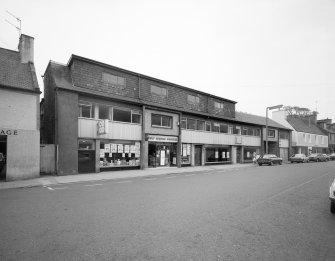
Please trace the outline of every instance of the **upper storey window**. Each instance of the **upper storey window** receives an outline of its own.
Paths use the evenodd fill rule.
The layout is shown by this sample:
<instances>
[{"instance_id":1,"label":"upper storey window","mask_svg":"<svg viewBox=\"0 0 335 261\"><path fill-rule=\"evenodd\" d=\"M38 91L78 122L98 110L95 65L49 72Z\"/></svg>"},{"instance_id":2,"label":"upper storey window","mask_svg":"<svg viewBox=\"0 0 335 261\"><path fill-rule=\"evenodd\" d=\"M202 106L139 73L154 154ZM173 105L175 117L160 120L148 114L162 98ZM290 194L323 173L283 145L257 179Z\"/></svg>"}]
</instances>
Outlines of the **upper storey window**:
<instances>
[{"instance_id":1,"label":"upper storey window","mask_svg":"<svg viewBox=\"0 0 335 261\"><path fill-rule=\"evenodd\" d=\"M117 76L109 73L104 73L103 71L102 76L102 81L109 84L121 86L125 86L125 82L126 82L124 77Z\"/></svg>"},{"instance_id":2,"label":"upper storey window","mask_svg":"<svg viewBox=\"0 0 335 261\"><path fill-rule=\"evenodd\" d=\"M223 107L224 109L223 103L217 102L215 100L214 105L214 107L217 109L223 110Z\"/></svg>"},{"instance_id":3,"label":"upper storey window","mask_svg":"<svg viewBox=\"0 0 335 261\"><path fill-rule=\"evenodd\" d=\"M84 101L79 101L79 117L92 118L94 117L92 104L90 102Z\"/></svg>"},{"instance_id":4,"label":"upper storey window","mask_svg":"<svg viewBox=\"0 0 335 261\"><path fill-rule=\"evenodd\" d=\"M197 96L191 95L187 95L187 103L190 104L199 104L200 100L201 99Z\"/></svg>"},{"instance_id":5,"label":"upper storey window","mask_svg":"<svg viewBox=\"0 0 335 261\"><path fill-rule=\"evenodd\" d=\"M150 90L152 95L157 95L163 97L167 97L167 89L163 87L160 87L153 85L152 84Z\"/></svg>"}]
</instances>

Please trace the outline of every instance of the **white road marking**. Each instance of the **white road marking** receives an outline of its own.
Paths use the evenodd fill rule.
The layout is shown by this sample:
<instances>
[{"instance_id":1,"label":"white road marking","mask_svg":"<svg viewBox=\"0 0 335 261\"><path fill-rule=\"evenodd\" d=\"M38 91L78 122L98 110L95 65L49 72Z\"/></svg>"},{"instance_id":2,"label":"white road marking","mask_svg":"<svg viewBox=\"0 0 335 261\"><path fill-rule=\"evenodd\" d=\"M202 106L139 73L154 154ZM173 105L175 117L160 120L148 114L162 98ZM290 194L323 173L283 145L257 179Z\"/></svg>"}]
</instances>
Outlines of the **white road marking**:
<instances>
[{"instance_id":1,"label":"white road marking","mask_svg":"<svg viewBox=\"0 0 335 261\"><path fill-rule=\"evenodd\" d=\"M168 178L166 179L176 178L178 176L170 176L165 178Z\"/></svg>"},{"instance_id":2,"label":"white road marking","mask_svg":"<svg viewBox=\"0 0 335 261\"><path fill-rule=\"evenodd\" d=\"M193 176L197 174L195 174L187 174L184 176Z\"/></svg>"},{"instance_id":3,"label":"white road marking","mask_svg":"<svg viewBox=\"0 0 335 261\"><path fill-rule=\"evenodd\" d=\"M83 185L88 187L93 186L99 186L104 184L91 184L87 185Z\"/></svg>"},{"instance_id":4,"label":"white road marking","mask_svg":"<svg viewBox=\"0 0 335 261\"><path fill-rule=\"evenodd\" d=\"M152 180L156 180L158 178L148 178L144 179L149 181Z\"/></svg>"},{"instance_id":5,"label":"white road marking","mask_svg":"<svg viewBox=\"0 0 335 261\"><path fill-rule=\"evenodd\" d=\"M62 187L58 188L54 188L54 190L58 190L67 189L67 187Z\"/></svg>"},{"instance_id":6,"label":"white road marking","mask_svg":"<svg viewBox=\"0 0 335 261\"><path fill-rule=\"evenodd\" d=\"M45 187L50 190L54 190L54 189L50 187Z\"/></svg>"},{"instance_id":7,"label":"white road marking","mask_svg":"<svg viewBox=\"0 0 335 261\"><path fill-rule=\"evenodd\" d=\"M121 183L128 183L133 181L127 180L127 181L123 181L117 182L115 182L120 184Z\"/></svg>"}]
</instances>

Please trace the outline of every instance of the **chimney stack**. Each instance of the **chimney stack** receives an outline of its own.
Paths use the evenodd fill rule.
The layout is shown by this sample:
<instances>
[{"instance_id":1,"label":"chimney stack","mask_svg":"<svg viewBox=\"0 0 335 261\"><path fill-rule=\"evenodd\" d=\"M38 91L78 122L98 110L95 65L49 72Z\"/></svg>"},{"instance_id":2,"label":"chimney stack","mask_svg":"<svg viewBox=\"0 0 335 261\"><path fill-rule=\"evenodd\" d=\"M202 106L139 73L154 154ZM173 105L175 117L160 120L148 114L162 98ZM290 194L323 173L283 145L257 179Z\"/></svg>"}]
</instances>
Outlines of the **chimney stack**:
<instances>
[{"instance_id":1,"label":"chimney stack","mask_svg":"<svg viewBox=\"0 0 335 261\"><path fill-rule=\"evenodd\" d=\"M34 38L23 34L21 34L18 48L19 50L20 55L21 59L21 63L34 63Z\"/></svg>"}]
</instances>

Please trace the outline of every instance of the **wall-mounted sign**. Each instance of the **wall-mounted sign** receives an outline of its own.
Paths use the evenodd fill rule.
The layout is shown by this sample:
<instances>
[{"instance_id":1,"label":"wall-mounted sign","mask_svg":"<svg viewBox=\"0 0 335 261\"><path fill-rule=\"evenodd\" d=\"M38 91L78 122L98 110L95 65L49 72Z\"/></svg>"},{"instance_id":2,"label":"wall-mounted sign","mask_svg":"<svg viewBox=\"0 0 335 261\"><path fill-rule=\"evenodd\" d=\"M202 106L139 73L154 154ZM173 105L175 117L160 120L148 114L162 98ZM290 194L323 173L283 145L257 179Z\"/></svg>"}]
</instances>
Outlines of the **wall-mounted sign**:
<instances>
[{"instance_id":1,"label":"wall-mounted sign","mask_svg":"<svg viewBox=\"0 0 335 261\"><path fill-rule=\"evenodd\" d=\"M98 135L107 134L108 132L108 119L104 119L106 120L99 120L97 123L97 131Z\"/></svg>"},{"instance_id":2,"label":"wall-mounted sign","mask_svg":"<svg viewBox=\"0 0 335 261\"><path fill-rule=\"evenodd\" d=\"M177 143L178 141L178 137L174 136L170 136L154 135L148 135L147 138L148 136L148 141L155 142L160 142Z\"/></svg>"},{"instance_id":3,"label":"wall-mounted sign","mask_svg":"<svg viewBox=\"0 0 335 261\"><path fill-rule=\"evenodd\" d=\"M18 130L4 129L0 129L0 135L18 135Z\"/></svg>"},{"instance_id":4,"label":"wall-mounted sign","mask_svg":"<svg viewBox=\"0 0 335 261\"><path fill-rule=\"evenodd\" d=\"M235 144L242 144L242 137L240 136L235 136Z\"/></svg>"}]
</instances>

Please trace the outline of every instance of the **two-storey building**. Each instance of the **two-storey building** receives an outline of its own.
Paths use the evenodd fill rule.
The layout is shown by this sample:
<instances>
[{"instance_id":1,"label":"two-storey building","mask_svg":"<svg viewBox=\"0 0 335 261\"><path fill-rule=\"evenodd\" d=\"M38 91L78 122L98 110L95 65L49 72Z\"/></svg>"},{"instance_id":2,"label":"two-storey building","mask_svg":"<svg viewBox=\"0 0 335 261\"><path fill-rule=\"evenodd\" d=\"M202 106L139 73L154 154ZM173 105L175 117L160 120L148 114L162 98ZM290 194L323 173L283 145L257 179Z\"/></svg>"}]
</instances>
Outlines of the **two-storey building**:
<instances>
[{"instance_id":1,"label":"two-storey building","mask_svg":"<svg viewBox=\"0 0 335 261\"><path fill-rule=\"evenodd\" d=\"M317 117L316 113L309 115L304 116L296 115L289 115L287 111L283 110L278 111L274 111L272 114L272 119L285 126L292 129L292 147L293 153L302 153L306 155L313 153L323 153L327 152L328 148L328 135L321 129L317 125Z\"/></svg>"},{"instance_id":2,"label":"two-storey building","mask_svg":"<svg viewBox=\"0 0 335 261\"><path fill-rule=\"evenodd\" d=\"M328 149L329 149L328 153L335 153L335 123L332 123L332 120L327 118L328 119L317 120L317 125L321 128L322 128L325 133L328 134Z\"/></svg>"},{"instance_id":3,"label":"two-storey building","mask_svg":"<svg viewBox=\"0 0 335 261\"><path fill-rule=\"evenodd\" d=\"M0 169L0 175L2 180L12 180L33 178L39 176L40 172L40 152L39 111L39 103L40 91L37 80L34 64L34 38L23 34L20 37L18 51L11 50L0 48L0 152L1 156Z\"/></svg>"},{"instance_id":4,"label":"two-storey building","mask_svg":"<svg viewBox=\"0 0 335 261\"><path fill-rule=\"evenodd\" d=\"M46 143L55 144L57 148L57 174L93 172L134 168L143 168L173 166L191 166L211 164L222 164L251 162L254 154L261 154L264 149L264 134L265 118L235 112L235 101L230 100L168 82L75 55L72 55L67 65L52 62L48 64L44 77L45 93L43 104L43 125L42 140ZM275 131L272 142L273 150L279 153L281 132L289 136L289 129L271 120L268 125ZM281 144L285 148L289 148L288 141Z\"/></svg>"}]
</instances>

